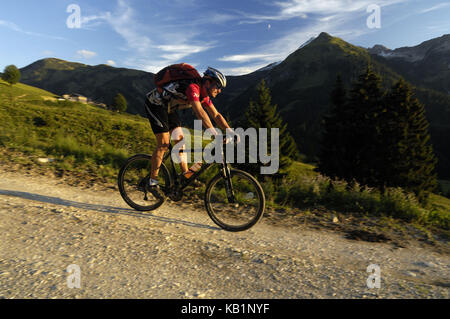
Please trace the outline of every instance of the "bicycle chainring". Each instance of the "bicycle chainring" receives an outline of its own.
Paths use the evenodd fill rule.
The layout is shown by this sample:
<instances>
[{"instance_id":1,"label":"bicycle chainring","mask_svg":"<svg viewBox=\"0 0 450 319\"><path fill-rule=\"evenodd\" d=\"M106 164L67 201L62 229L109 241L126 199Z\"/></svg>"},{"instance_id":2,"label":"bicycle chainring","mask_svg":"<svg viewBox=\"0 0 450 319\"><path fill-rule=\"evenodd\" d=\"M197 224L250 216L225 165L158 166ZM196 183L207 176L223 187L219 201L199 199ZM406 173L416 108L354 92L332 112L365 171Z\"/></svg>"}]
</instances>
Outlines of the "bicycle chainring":
<instances>
[{"instance_id":1,"label":"bicycle chainring","mask_svg":"<svg viewBox=\"0 0 450 319\"><path fill-rule=\"evenodd\" d=\"M182 200L183 196L183 192L178 190L176 191L174 191L168 194L168 196L172 201L177 202Z\"/></svg>"}]
</instances>

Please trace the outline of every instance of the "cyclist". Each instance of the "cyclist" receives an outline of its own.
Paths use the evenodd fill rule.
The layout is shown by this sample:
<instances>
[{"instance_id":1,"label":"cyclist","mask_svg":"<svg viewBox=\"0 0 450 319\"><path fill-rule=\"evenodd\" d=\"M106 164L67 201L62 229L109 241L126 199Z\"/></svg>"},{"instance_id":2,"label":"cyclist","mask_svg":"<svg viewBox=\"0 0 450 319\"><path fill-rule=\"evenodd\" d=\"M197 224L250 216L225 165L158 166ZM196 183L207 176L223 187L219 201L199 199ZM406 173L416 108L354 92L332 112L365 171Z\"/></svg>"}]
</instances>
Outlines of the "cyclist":
<instances>
[{"instance_id":1,"label":"cyclist","mask_svg":"<svg viewBox=\"0 0 450 319\"><path fill-rule=\"evenodd\" d=\"M170 136L174 137L174 142L178 143L183 140L184 136L181 128L181 122L177 110L180 109L192 108L197 118L202 121L203 126L211 131L215 136L219 134L214 128L210 119L210 116L220 128L229 132L233 132L224 117L218 111L210 99L216 97L227 84L226 77L219 71L211 67L208 67L199 83L192 83L188 84L187 88L180 83L171 83L164 87L164 91L161 93L156 89L147 94L145 102L146 113L156 138L157 145L152 156L150 180L147 186L148 191L158 198L163 198L164 194L159 188L158 178L159 170L164 155L168 150L170 140ZM180 165L182 172L182 178L188 178L184 176L189 170L186 159L186 154L180 153ZM238 142L239 142L239 136L235 134Z\"/></svg>"}]
</instances>

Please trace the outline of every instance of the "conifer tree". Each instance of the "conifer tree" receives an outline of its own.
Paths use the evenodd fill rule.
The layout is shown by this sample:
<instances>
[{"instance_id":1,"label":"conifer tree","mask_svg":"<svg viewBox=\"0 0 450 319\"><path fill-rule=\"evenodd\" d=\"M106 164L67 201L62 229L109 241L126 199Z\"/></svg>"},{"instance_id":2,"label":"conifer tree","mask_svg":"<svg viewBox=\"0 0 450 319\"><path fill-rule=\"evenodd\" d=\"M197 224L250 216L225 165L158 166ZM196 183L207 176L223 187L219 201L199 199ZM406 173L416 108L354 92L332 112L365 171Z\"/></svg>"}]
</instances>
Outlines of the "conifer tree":
<instances>
[{"instance_id":1,"label":"conifer tree","mask_svg":"<svg viewBox=\"0 0 450 319\"><path fill-rule=\"evenodd\" d=\"M354 83L350 92L349 99L346 109L347 114L351 116L351 120L347 125L346 131L349 133L344 137L348 139L346 151L348 175L363 185L376 186L380 185L380 179L379 172L383 165L382 156L383 158L382 150L383 146L380 142L380 127L384 110L384 94L381 87L381 79L379 75L375 73L369 65L364 73L360 75L358 81Z\"/></svg>"},{"instance_id":2,"label":"conifer tree","mask_svg":"<svg viewBox=\"0 0 450 319\"><path fill-rule=\"evenodd\" d=\"M268 128L268 135L267 139L268 143L268 152L271 153L271 147L270 143L271 139L271 128L279 128L279 152L280 156L279 161L279 169L282 170L287 167L288 167L292 160L298 158L298 152L296 144L293 138L287 129L287 124L284 123L280 115L277 111L277 105L272 105L270 92L269 88L267 88L264 79L257 85L257 97L256 101L251 100L245 115L243 126L246 128L252 127L257 130L260 128ZM255 166L256 165L245 165L247 169L255 173L260 173L255 171ZM261 166L260 162L257 166Z\"/></svg>"},{"instance_id":3,"label":"conifer tree","mask_svg":"<svg viewBox=\"0 0 450 319\"><path fill-rule=\"evenodd\" d=\"M323 117L324 132L321 141L321 151L319 157L318 171L323 174L335 179L335 178L350 179L348 175L347 161L345 157L348 141L346 137L346 131L351 120L346 111L346 105L347 101L346 92L340 75L337 75L335 86L331 94L332 106L330 112Z\"/></svg>"},{"instance_id":4,"label":"conifer tree","mask_svg":"<svg viewBox=\"0 0 450 319\"><path fill-rule=\"evenodd\" d=\"M386 186L402 187L406 190L414 192L420 201L424 202L431 191L435 190L437 183L436 179L435 166L437 161L434 155L433 149L429 142L430 138L428 128L429 124L425 116L425 110L423 105L415 98L413 98L411 87L401 78L391 89L390 93L386 96L386 107L387 111L383 117L383 122L381 142L384 146L384 160L385 168L381 171L383 174L382 178L385 182Z\"/></svg>"},{"instance_id":5,"label":"conifer tree","mask_svg":"<svg viewBox=\"0 0 450 319\"><path fill-rule=\"evenodd\" d=\"M324 117L324 127L325 131L322 140L319 160L318 171L330 177L343 179L350 183L356 181L365 185L375 186L379 184L378 171L381 165L380 158L379 132L378 127L381 120L380 116L383 111L383 94L381 88L381 79L372 69L370 64L365 71L352 86L348 98L342 83L342 78L338 76L333 90L331 94L332 108L329 115Z\"/></svg>"}]
</instances>

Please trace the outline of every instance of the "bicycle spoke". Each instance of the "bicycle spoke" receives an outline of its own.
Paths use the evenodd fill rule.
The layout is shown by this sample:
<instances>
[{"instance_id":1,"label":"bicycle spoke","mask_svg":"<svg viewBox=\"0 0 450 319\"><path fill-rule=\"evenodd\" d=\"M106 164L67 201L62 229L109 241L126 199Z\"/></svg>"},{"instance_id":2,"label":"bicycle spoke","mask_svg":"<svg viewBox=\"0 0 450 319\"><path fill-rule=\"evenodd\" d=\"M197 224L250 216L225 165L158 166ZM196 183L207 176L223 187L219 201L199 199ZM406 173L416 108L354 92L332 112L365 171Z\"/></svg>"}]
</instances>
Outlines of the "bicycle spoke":
<instances>
[{"instance_id":1,"label":"bicycle spoke","mask_svg":"<svg viewBox=\"0 0 450 319\"><path fill-rule=\"evenodd\" d=\"M146 187L148 183L151 166L151 157L147 155L138 155L129 159L119 174L119 188L122 196L127 203L132 207L140 211L152 210L160 206L165 201L160 199L155 198L151 193L147 192ZM160 170L159 179L161 189L163 189L170 186L170 179L166 168L162 166Z\"/></svg>"},{"instance_id":2,"label":"bicycle spoke","mask_svg":"<svg viewBox=\"0 0 450 319\"><path fill-rule=\"evenodd\" d=\"M253 225L261 218L264 207L264 196L262 190L257 182L250 175L237 171L233 171L231 179L232 190L228 188L228 181L224 178L217 178L213 180L207 191L207 206L208 212L214 221L222 227L229 230L242 230L247 229Z\"/></svg>"}]
</instances>

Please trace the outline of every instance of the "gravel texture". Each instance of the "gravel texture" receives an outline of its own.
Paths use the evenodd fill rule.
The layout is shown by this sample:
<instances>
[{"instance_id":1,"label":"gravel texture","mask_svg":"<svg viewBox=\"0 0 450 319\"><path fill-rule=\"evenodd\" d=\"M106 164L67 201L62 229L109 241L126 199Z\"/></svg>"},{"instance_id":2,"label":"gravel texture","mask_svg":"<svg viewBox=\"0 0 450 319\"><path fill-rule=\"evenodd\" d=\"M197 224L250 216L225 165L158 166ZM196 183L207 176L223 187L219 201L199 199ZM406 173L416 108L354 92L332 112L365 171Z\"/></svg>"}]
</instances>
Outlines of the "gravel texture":
<instances>
[{"instance_id":1,"label":"gravel texture","mask_svg":"<svg viewBox=\"0 0 450 319\"><path fill-rule=\"evenodd\" d=\"M264 219L249 231L232 233L221 230L210 220L204 208L193 203L166 203L155 212L141 213L128 208L117 190L98 187L85 188L69 186L57 179L41 176L24 176L16 172L0 172L0 298L320 298L448 298L450 283L450 259L448 254L440 253L414 243L403 249L389 243L378 243L350 240L340 234L325 230L312 230L303 225L275 225ZM381 273L380 288L367 288L368 275L367 267L372 264L379 265ZM67 267L74 264L80 267L80 288L69 288Z\"/></svg>"}]
</instances>

